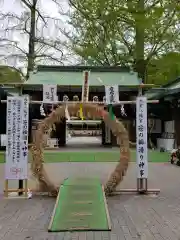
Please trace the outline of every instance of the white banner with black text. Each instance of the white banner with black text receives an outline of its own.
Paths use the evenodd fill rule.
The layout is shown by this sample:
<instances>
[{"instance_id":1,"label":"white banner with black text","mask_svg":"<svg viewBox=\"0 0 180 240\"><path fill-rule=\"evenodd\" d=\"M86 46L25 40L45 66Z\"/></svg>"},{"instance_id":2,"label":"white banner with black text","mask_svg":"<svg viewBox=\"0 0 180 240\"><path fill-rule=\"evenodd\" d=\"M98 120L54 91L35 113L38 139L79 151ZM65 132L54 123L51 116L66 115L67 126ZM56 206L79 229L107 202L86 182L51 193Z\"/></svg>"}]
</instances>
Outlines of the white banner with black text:
<instances>
[{"instance_id":1,"label":"white banner with black text","mask_svg":"<svg viewBox=\"0 0 180 240\"><path fill-rule=\"evenodd\" d=\"M10 180L14 180L27 179L28 177L28 142L29 108L29 96L16 96L14 97L7 97L7 114L6 133L7 137L6 152L5 174L5 178Z\"/></svg>"},{"instance_id":2,"label":"white banner with black text","mask_svg":"<svg viewBox=\"0 0 180 240\"><path fill-rule=\"evenodd\" d=\"M137 174L137 178L148 178L148 158L147 139L147 98L145 97L137 97L136 102L136 146Z\"/></svg>"}]
</instances>

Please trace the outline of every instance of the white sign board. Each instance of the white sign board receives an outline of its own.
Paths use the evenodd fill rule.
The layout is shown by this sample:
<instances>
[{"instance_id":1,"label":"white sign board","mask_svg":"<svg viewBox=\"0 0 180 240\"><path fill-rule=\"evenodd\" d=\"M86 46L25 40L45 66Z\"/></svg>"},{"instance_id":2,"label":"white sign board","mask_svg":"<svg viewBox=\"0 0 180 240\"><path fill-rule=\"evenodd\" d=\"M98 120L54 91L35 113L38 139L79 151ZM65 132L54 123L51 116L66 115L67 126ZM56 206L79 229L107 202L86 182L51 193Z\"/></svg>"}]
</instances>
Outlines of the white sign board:
<instances>
[{"instance_id":1,"label":"white sign board","mask_svg":"<svg viewBox=\"0 0 180 240\"><path fill-rule=\"evenodd\" d=\"M48 84L44 85L43 86L43 102L46 103L52 103L52 104L56 102L57 102L57 85L53 85Z\"/></svg>"},{"instance_id":2,"label":"white sign board","mask_svg":"<svg viewBox=\"0 0 180 240\"><path fill-rule=\"evenodd\" d=\"M18 96L14 97L8 97L7 102L7 117L6 130L7 138L6 153L5 176L6 179L13 180L27 179L28 177L28 138L29 104L29 97L27 96Z\"/></svg>"},{"instance_id":3,"label":"white sign board","mask_svg":"<svg viewBox=\"0 0 180 240\"><path fill-rule=\"evenodd\" d=\"M113 85L115 86L105 86L105 94L106 104L111 104L120 102L119 101L119 89L118 85Z\"/></svg>"},{"instance_id":4,"label":"white sign board","mask_svg":"<svg viewBox=\"0 0 180 240\"><path fill-rule=\"evenodd\" d=\"M137 97L136 104L136 148L137 168L137 178L147 178L148 176L148 158L147 139L147 101L146 97Z\"/></svg>"}]
</instances>

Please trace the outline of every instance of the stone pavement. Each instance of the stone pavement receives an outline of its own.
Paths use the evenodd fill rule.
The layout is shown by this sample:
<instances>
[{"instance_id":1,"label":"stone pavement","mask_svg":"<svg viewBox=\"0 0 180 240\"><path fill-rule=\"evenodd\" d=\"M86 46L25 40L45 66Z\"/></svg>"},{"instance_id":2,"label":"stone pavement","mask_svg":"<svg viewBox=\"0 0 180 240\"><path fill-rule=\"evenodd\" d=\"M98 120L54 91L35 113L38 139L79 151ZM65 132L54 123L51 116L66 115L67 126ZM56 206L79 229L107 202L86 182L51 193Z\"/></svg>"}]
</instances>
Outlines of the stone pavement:
<instances>
[{"instance_id":1,"label":"stone pavement","mask_svg":"<svg viewBox=\"0 0 180 240\"><path fill-rule=\"evenodd\" d=\"M157 196L139 196L132 194L120 195L108 198L108 204L112 226L112 232L92 232L70 233L48 233L47 229L52 211L54 206L55 200L47 197L35 197L31 200L17 199L0 199L0 240L71 240L121 240L133 240L137 239L142 240L180 240L180 176L180 168L167 164L150 163L149 166L149 188L161 188L161 193ZM49 175L58 183L68 176L99 176L104 182L116 164L112 163L60 163L58 164L46 164ZM136 171L135 164L131 163L128 173L120 187L121 188L130 188L135 187L136 181ZM2 165L0 165L0 174L1 192L3 184L3 172Z\"/></svg>"}]
</instances>

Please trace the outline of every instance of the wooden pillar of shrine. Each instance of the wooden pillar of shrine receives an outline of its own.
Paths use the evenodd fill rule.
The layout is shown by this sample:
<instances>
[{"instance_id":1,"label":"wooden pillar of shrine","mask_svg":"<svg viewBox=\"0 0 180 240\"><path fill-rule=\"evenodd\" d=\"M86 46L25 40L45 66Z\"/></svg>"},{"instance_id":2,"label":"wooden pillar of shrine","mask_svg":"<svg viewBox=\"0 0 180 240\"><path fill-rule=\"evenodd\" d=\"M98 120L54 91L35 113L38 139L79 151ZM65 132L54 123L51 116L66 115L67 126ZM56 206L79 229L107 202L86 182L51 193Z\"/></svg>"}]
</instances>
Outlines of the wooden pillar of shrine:
<instances>
[{"instance_id":1,"label":"wooden pillar of shrine","mask_svg":"<svg viewBox=\"0 0 180 240\"><path fill-rule=\"evenodd\" d=\"M56 129L55 134L56 139L57 137L58 142L58 146L61 147L65 147L66 145L66 118L63 118L61 121L61 122L55 124Z\"/></svg>"}]
</instances>

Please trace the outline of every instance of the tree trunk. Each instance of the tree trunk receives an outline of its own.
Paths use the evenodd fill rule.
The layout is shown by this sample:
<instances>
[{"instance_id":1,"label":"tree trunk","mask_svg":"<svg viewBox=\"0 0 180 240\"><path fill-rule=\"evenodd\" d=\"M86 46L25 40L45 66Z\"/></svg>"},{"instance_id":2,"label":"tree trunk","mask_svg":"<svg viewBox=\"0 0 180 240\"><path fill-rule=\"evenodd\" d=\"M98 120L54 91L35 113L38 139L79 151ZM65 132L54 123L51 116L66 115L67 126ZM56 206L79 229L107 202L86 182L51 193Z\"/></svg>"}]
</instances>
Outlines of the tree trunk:
<instances>
[{"instance_id":1,"label":"tree trunk","mask_svg":"<svg viewBox=\"0 0 180 240\"><path fill-rule=\"evenodd\" d=\"M33 71L35 59L35 42L36 26L36 10L37 0L33 0L33 2L32 6L30 10L31 16L30 28L29 41L28 58L27 75L27 80L29 77L29 72L32 71Z\"/></svg>"},{"instance_id":2,"label":"tree trunk","mask_svg":"<svg viewBox=\"0 0 180 240\"><path fill-rule=\"evenodd\" d=\"M144 0L138 0L137 7L136 6L135 24L135 34L136 32L135 41L135 70L138 74L138 76L145 84L146 78L146 62L144 58L144 54L145 30L145 5Z\"/></svg>"}]
</instances>

